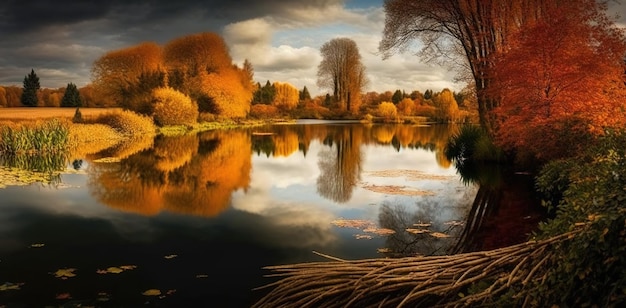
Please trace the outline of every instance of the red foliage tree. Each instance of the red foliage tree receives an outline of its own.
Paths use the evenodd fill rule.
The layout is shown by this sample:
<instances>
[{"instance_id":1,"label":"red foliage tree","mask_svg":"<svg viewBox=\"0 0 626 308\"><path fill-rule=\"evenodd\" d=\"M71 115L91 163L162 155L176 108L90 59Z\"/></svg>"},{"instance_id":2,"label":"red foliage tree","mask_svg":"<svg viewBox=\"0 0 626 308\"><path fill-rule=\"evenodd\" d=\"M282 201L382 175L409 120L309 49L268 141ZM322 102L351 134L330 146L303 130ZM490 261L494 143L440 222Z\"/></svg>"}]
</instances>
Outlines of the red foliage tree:
<instances>
[{"instance_id":1,"label":"red foliage tree","mask_svg":"<svg viewBox=\"0 0 626 308\"><path fill-rule=\"evenodd\" d=\"M626 41L623 30L617 28L605 13L606 7L593 0L577 0L577 5L566 4L556 5L547 9L542 18L522 29L511 37L508 46L496 59L493 71L493 95L501 99L501 105L495 111L500 121L496 132L497 142L506 149L524 153L542 159L554 158L576 153L578 146L585 146L576 138L601 134L606 127L623 127L626 121L624 75L624 56L626 52Z\"/></svg>"}]
</instances>

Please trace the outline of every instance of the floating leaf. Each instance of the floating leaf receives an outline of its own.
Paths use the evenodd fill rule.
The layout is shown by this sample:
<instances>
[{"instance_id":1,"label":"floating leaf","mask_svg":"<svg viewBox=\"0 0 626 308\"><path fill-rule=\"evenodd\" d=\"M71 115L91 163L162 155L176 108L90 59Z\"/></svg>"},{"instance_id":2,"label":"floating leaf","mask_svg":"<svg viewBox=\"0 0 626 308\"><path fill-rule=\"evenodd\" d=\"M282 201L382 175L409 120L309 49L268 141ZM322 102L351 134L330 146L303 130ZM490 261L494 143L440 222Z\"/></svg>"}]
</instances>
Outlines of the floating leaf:
<instances>
[{"instance_id":1,"label":"floating leaf","mask_svg":"<svg viewBox=\"0 0 626 308\"><path fill-rule=\"evenodd\" d=\"M429 234L432 236L438 238L449 238L450 236L446 234L438 232L434 232Z\"/></svg>"},{"instance_id":2,"label":"floating leaf","mask_svg":"<svg viewBox=\"0 0 626 308\"><path fill-rule=\"evenodd\" d=\"M165 259L172 259L177 257L177 256L176 254L172 254L170 255L164 256Z\"/></svg>"},{"instance_id":3,"label":"floating leaf","mask_svg":"<svg viewBox=\"0 0 626 308\"><path fill-rule=\"evenodd\" d=\"M157 296L161 295L161 291L157 289L150 289L143 292L142 295L147 296Z\"/></svg>"},{"instance_id":4,"label":"floating leaf","mask_svg":"<svg viewBox=\"0 0 626 308\"><path fill-rule=\"evenodd\" d=\"M200 274L196 275L196 278L208 278L208 275L204 274Z\"/></svg>"},{"instance_id":5,"label":"floating leaf","mask_svg":"<svg viewBox=\"0 0 626 308\"><path fill-rule=\"evenodd\" d=\"M424 228L425 227L429 227L432 225L429 223L416 223L414 224L413 225L413 226L418 227Z\"/></svg>"},{"instance_id":6,"label":"floating leaf","mask_svg":"<svg viewBox=\"0 0 626 308\"><path fill-rule=\"evenodd\" d=\"M136 268L136 266L132 265L122 265L124 266L114 267L110 267L105 270L99 269L96 272L99 274L118 274L123 272L127 270L131 270Z\"/></svg>"},{"instance_id":7,"label":"floating leaf","mask_svg":"<svg viewBox=\"0 0 626 308\"><path fill-rule=\"evenodd\" d=\"M366 220L350 219L336 219L338 220L334 220L330 223L338 227L347 227L360 229L368 227L373 225L375 224L371 221Z\"/></svg>"},{"instance_id":8,"label":"floating leaf","mask_svg":"<svg viewBox=\"0 0 626 308\"><path fill-rule=\"evenodd\" d=\"M363 234L355 234L355 238L358 240L359 239L372 239L372 236Z\"/></svg>"},{"instance_id":9,"label":"floating leaf","mask_svg":"<svg viewBox=\"0 0 626 308\"><path fill-rule=\"evenodd\" d=\"M55 298L61 300L70 299L72 298L70 294L71 293L60 293L62 294L57 294Z\"/></svg>"},{"instance_id":10,"label":"floating leaf","mask_svg":"<svg viewBox=\"0 0 626 308\"><path fill-rule=\"evenodd\" d=\"M132 270L137 268L137 266L133 265L124 265L120 266L121 269L126 270Z\"/></svg>"},{"instance_id":11,"label":"floating leaf","mask_svg":"<svg viewBox=\"0 0 626 308\"><path fill-rule=\"evenodd\" d=\"M378 248L377 251L379 253L388 253L392 251L388 248Z\"/></svg>"},{"instance_id":12,"label":"floating leaf","mask_svg":"<svg viewBox=\"0 0 626 308\"><path fill-rule=\"evenodd\" d=\"M60 269L53 273L57 278L65 279L76 276L76 274L74 274L75 268L63 268L65 269Z\"/></svg>"},{"instance_id":13,"label":"floating leaf","mask_svg":"<svg viewBox=\"0 0 626 308\"><path fill-rule=\"evenodd\" d=\"M406 231L410 233L417 234L429 233L430 231L426 229L407 228Z\"/></svg>"},{"instance_id":14,"label":"floating leaf","mask_svg":"<svg viewBox=\"0 0 626 308\"><path fill-rule=\"evenodd\" d=\"M396 233L394 230L386 228L381 228L371 227L363 230L364 232L373 233L381 236L394 234Z\"/></svg>"},{"instance_id":15,"label":"floating leaf","mask_svg":"<svg viewBox=\"0 0 626 308\"><path fill-rule=\"evenodd\" d=\"M4 284L0 285L0 291L16 290L20 290L21 286L25 283L17 283L5 282Z\"/></svg>"},{"instance_id":16,"label":"floating leaf","mask_svg":"<svg viewBox=\"0 0 626 308\"><path fill-rule=\"evenodd\" d=\"M36 243L32 244L28 247L33 248L40 248L45 246L45 244L41 243Z\"/></svg>"}]
</instances>

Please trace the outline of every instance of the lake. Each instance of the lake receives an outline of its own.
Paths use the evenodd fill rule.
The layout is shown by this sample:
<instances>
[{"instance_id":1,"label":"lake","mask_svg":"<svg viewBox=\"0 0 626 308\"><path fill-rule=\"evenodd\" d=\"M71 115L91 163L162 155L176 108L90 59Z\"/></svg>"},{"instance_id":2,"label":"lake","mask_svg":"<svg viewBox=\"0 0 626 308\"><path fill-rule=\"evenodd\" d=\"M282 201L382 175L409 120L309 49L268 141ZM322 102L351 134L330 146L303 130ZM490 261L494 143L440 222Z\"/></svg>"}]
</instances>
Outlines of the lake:
<instances>
[{"instance_id":1,"label":"lake","mask_svg":"<svg viewBox=\"0 0 626 308\"><path fill-rule=\"evenodd\" d=\"M464 178L442 152L448 137L457 131L457 126L373 125L339 122L301 121L294 124L273 125L243 129L218 130L177 137L158 136L153 139L75 155L61 172L53 172L44 182L26 185L5 181L0 187L0 307L42 307L46 306L83 307L128 307L143 306L176 307L248 307L266 291L253 289L272 282L263 266L327 260L314 252L344 259L354 259L443 254L500 247L524 241L542 216L542 212L532 194L532 177L524 173L481 168L493 174L488 181Z\"/></svg>"}]
</instances>

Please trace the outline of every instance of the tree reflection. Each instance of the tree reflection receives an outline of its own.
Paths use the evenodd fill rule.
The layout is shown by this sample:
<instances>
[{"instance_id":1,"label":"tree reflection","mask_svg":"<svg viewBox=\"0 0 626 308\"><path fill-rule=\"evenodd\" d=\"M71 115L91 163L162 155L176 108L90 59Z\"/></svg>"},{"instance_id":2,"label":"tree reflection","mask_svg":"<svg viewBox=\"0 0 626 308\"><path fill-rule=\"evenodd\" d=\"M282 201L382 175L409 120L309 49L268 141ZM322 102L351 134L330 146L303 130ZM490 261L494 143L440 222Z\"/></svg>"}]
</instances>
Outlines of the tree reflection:
<instances>
[{"instance_id":1,"label":"tree reflection","mask_svg":"<svg viewBox=\"0 0 626 308\"><path fill-rule=\"evenodd\" d=\"M425 256L446 254L454 244L454 240L462 230L461 226L455 221L440 221L442 205L434 199L430 198L422 201L418 204L415 211L409 211L403 204L392 204L388 202L384 202L381 206L379 214L379 224L384 228L390 229L395 231L395 233L387 236L385 246L387 249L386 255L390 257L401 257L415 255L425 255Z\"/></svg>"},{"instance_id":2,"label":"tree reflection","mask_svg":"<svg viewBox=\"0 0 626 308\"><path fill-rule=\"evenodd\" d=\"M339 128L330 131L325 139L324 144L328 145L328 148L319 152L319 158L318 165L321 173L317 179L317 191L321 196L340 203L346 202L350 200L354 188L360 179L362 156L360 148L362 141L362 126L351 126L344 129Z\"/></svg>"},{"instance_id":3,"label":"tree reflection","mask_svg":"<svg viewBox=\"0 0 626 308\"><path fill-rule=\"evenodd\" d=\"M215 131L196 135L173 137L157 137L152 148L134 154L116 163L92 163L88 183L92 194L102 203L118 209L148 215L154 215L164 210L188 214L206 216L215 216L227 208L233 191L240 189L247 189L250 181L251 157L250 137L246 132L229 131L227 139L224 132Z\"/></svg>"}]
</instances>

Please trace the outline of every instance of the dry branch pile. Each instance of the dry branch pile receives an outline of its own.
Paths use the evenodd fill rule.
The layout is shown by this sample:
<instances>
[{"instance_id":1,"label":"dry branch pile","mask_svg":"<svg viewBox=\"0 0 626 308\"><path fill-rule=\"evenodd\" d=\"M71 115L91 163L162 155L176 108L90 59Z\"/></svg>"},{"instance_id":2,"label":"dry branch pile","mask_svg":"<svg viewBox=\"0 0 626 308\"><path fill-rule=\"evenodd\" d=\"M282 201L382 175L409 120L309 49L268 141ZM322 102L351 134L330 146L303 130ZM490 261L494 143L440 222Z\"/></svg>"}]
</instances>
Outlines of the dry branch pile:
<instances>
[{"instance_id":1,"label":"dry branch pile","mask_svg":"<svg viewBox=\"0 0 626 308\"><path fill-rule=\"evenodd\" d=\"M541 241L532 241L495 250L442 256L420 257L411 257L392 259L343 260L318 253L315 254L334 260L329 262L318 262L265 267L274 272L267 277L281 277L276 282L257 288L257 290L271 288L268 294L257 302L253 307L420 307L449 307L482 304L508 291L511 286L516 286L520 291L516 296L524 296L524 286L532 280L545 278L542 268L553 255L552 245L572 237L572 232ZM469 286L480 281L489 282L489 286L475 293L461 296L460 292L465 292Z\"/></svg>"}]
</instances>

